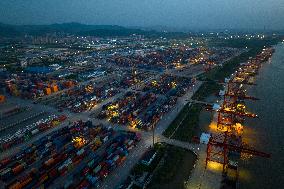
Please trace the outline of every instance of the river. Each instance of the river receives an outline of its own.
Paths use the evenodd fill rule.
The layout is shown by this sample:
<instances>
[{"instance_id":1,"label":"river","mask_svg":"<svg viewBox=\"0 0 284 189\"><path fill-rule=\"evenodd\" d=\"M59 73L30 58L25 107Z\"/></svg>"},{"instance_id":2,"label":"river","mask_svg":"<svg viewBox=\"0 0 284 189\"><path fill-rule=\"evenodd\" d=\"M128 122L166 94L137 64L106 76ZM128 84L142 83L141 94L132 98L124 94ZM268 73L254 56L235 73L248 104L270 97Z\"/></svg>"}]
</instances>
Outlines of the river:
<instances>
[{"instance_id":1,"label":"river","mask_svg":"<svg viewBox=\"0 0 284 189\"><path fill-rule=\"evenodd\" d=\"M275 51L270 61L263 64L256 79L257 85L249 88L248 93L250 95L260 98L260 101L250 102L247 103L248 109L258 114L260 118L256 119L247 120L247 128L244 134L244 139L252 146L259 150L271 153L272 157L269 159L254 157L246 161L242 161L240 165L240 188L245 189L279 189L284 188L284 44L279 44L275 46Z\"/></svg>"}]
</instances>

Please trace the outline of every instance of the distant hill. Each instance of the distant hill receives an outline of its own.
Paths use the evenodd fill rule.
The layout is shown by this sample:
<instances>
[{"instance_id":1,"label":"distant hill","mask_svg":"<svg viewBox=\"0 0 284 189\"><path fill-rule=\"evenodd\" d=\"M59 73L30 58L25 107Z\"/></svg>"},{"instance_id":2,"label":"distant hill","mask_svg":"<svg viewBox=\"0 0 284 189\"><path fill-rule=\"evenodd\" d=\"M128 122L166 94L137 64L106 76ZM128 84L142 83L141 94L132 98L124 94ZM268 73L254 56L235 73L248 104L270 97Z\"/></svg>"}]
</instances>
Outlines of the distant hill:
<instances>
[{"instance_id":1,"label":"distant hill","mask_svg":"<svg viewBox=\"0 0 284 189\"><path fill-rule=\"evenodd\" d=\"M11 37L15 36L20 35L19 31L13 27L13 26L0 23L0 36L7 37Z\"/></svg>"},{"instance_id":2,"label":"distant hill","mask_svg":"<svg viewBox=\"0 0 284 189\"><path fill-rule=\"evenodd\" d=\"M4 24L0 23L0 36L5 37L20 37L26 35L30 35L39 36L57 32L72 34L86 36L95 36L99 37L114 36L128 36L132 34L137 34L142 35L153 36L160 35L158 36L181 35L186 35L183 33L167 33L159 32L152 30L135 29L114 25L88 25L77 23L65 23L61 24L41 25L12 25Z\"/></svg>"}]
</instances>

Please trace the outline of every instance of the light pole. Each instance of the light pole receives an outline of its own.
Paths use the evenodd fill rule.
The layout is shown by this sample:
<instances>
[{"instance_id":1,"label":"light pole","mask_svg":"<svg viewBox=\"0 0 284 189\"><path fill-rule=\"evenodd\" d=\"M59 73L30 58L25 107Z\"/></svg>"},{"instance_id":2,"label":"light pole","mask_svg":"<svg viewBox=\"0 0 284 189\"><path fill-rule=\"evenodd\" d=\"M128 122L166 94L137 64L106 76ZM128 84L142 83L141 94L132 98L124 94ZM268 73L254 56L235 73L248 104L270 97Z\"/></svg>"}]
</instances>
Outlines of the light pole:
<instances>
[{"instance_id":1,"label":"light pole","mask_svg":"<svg viewBox=\"0 0 284 189\"><path fill-rule=\"evenodd\" d=\"M155 140L155 134L154 136L155 132L154 125L152 125L152 132L153 142L152 140L153 144L153 148L154 148Z\"/></svg>"}]
</instances>

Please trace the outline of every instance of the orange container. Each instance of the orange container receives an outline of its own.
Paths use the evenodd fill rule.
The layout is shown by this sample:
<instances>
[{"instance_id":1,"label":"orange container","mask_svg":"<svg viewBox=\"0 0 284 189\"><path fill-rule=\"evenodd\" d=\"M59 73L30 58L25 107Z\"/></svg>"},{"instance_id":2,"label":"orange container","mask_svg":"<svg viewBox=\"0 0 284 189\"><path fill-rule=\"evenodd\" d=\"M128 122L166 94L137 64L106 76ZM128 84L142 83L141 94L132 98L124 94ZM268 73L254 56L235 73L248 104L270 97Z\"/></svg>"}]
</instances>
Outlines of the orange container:
<instances>
[{"instance_id":1,"label":"orange container","mask_svg":"<svg viewBox=\"0 0 284 189\"><path fill-rule=\"evenodd\" d=\"M74 84L72 81L67 81L64 83L65 87L69 88L75 85Z\"/></svg>"},{"instance_id":2,"label":"orange container","mask_svg":"<svg viewBox=\"0 0 284 189\"><path fill-rule=\"evenodd\" d=\"M45 161L44 165L45 164L47 166L49 166L54 163L55 159L54 161L54 158L50 158L49 160Z\"/></svg>"},{"instance_id":3,"label":"orange container","mask_svg":"<svg viewBox=\"0 0 284 189\"><path fill-rule=\"evenodd\" d=\"M24 180L21 181L21 187L23 187L27 185L28 184L33 180L31 176L26 177Z\"/></svg>"},{"instance_id":4,"label":"orange container","mask_svg":"<svg viewBox=\"0 0 284 189\"><path fill-rule=\"evenodd\" d=\"M24 168L23 164L21 164L17 166L12 169L13 173L16 175L22 171L24 170Z\"/></svg>"},{"instance_id":5,"label":"orange container","mask_svg":"<svg viewBox=\"0 0 284 189\"><path fill-rule=\"evenodd\" d=\"M21 188L21 183L17 181L16 183L10 186L9 185L9 189L21 189L22 187Z\"/></svg>"},{"instance_id":6,"label":"orange container","mask_svg":"<svg viewBox=\"0 0 284 189\"><path fill-rule=\"evenodd\" d=\"M4 95L0 95L0 103L3 103L5 100L5 96Z\"/></svg>"},{"instance_id":7,"label":"orange container","mask_svg":"<svg viewBox=\"0 0 284 189\"><path fill-rule=\"evenodd\" d=\"M49 88L45 88L45 93L46 95L50 95L51 93L51 89Z\"/></svg>"},{"instance_id":8,"label":"orange container","mask_svg":"<svg viewBox=\"0 0 284 189\"><path fill-rule=\"evenodd\" d=\"M58 86L57 85L53 85L51 89L52 89L52 92L58 92Z\"/></svg>"},{"instance_id":9,"label":"orange container","mask_svg":"<svg viewBox=\"0 0 284 189\"><path fill-rule=\"evenodd\" d=\"M57 118L61 121L64 121L67 117L65 115L61 115Z\"/></svg>"}]
</instances>

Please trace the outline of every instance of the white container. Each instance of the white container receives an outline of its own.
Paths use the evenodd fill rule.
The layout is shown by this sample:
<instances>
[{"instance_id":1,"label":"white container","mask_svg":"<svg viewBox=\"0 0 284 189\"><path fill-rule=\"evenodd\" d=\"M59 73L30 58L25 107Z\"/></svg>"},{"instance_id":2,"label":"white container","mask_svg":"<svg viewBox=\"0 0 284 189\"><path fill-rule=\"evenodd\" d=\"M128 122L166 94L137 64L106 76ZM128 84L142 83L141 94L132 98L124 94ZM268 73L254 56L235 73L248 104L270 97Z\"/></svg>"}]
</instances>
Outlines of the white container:
<instances>
[{"instance_id":1,"label":"white container","mask_svg":"<svg viewBox=\"0 0 284 189\"><path fill-rule=\"evenodd\" d=\"M39 131L40 130L36 129L32 131L31 130L32 135L34 135L38 133Z\"/></svg>"},{"instance_id":2,"label":"white container","mask_svg":"<svg viewBox=\"0 0 284 189\"><path fill-rule=\"evenodd\" d=\"M76 154L79 155L83 154L84 153L84 149L79 150Z\"/></svg>"}]
</instances>

